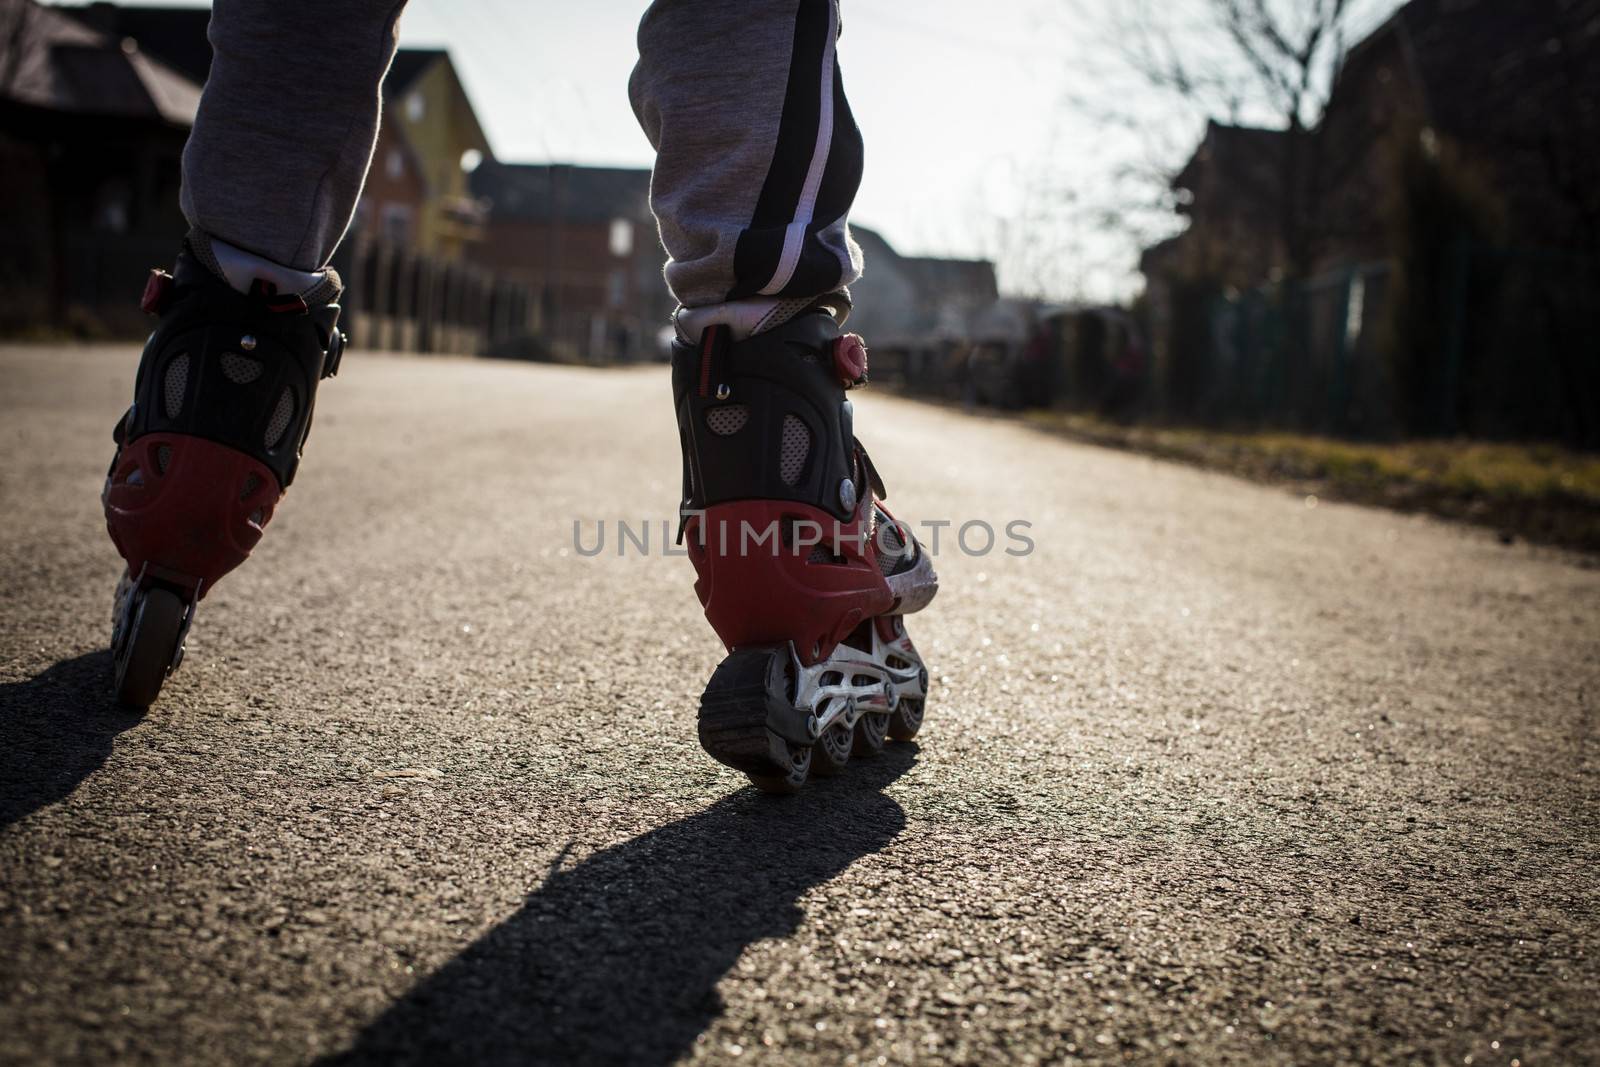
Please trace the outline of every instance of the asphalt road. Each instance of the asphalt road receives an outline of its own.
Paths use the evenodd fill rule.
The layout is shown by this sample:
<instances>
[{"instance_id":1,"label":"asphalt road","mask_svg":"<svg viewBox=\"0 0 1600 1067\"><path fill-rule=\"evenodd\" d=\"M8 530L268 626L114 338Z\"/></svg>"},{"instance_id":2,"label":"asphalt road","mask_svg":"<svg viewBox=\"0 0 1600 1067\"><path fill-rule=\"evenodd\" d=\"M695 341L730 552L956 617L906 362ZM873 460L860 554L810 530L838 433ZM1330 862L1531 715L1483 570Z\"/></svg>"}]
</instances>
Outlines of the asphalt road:
<instances>
[{"instance_id":1,"label":"asphalt road","mask_svg":"<svg viewBox=\"0 0 1600 1067\"><path fill-rule=\"evenodd\" d=\"M354 354L325 391L303 472L254 559L205 601L184 667L143 720L109 706L108 608L119 565L99 520L98 491L135 362L132 349L5 348L0 362L0 1061L61 1063L662 1062L677 1059L838 1064L1039 1061L1573 1063L1600 1061L1600 738L1600 572L1579 559L1428 519L1306 501L1269 488L1035 434L1015 424L865 394L857 418L903 518L989 522L1003 533L993 554L964 555L944 531L940 599L911 625L935 680L923 737L795 799L766 799L705 758L694 741L695 700L721 651L697 611L687 560L660 555L660 525L674 514L679 470L665 374ZM652 520L651 556L579 555L572 523ZM1028 520L1034 553L1004 555L1003 525Z\"/></svg>"}]
</instances>

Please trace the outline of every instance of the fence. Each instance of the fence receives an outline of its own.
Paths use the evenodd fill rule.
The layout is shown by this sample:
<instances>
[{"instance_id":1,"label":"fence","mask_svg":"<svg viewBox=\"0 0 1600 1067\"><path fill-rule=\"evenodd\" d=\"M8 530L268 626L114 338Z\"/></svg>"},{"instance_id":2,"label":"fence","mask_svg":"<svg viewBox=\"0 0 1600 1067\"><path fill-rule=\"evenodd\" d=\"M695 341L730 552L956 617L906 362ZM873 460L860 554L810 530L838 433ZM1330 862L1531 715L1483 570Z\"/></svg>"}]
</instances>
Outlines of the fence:
<instances>
[{"instance_id":1,"label":"fence","mask_svg":"<svg viewBox=\"0 0 1600 1067\"><path fill-rule=\"evenodd\" d=\"M1215 424L1276 426L1323 433L1378 436L1393 432L1390 374L1382 340L1392 293L1392 270L1387 264L1371 264L1318 277L1296 286L1255 291L1232 299L1214 299L1208 312L1206 337L1174 342L1174 362L1181 381L1169 384L1167 408L1180 418Z\"/></svg>"},{"instance_id":2,"label":"fence","mask_svg":"<svg viewBox=\"0 0 1600 1067\"><path fill-rule=\"evenodd\" d=\"M348 242L335 257L334 264L346 285L343 320L353 343L368 349L461 354L487 354L518 343L538 330L538 302L530 288L501 278L473 264L443 262L382 241L361 239Z\"/></svg>"},{"instance_id":3,"label":"fence","mask_svg":"<svg viewBox=\"0 0 1600 1067\"><path fill-rule=\"evenodd\" d=\"M1166 417L1212 425L1270 427L1354 437L1443 436L1558 440L1577 447L1600 448L1600 264L1593 258L1539 249L1497 248L1460 240L1404 267L1373 263L1327 274L1300 284L1263 289L1232 298L1204 297L1203 313L1178 308L1172 318L1171 354L1154 386L1158 407Z\"/></svg>"}]
</instances>

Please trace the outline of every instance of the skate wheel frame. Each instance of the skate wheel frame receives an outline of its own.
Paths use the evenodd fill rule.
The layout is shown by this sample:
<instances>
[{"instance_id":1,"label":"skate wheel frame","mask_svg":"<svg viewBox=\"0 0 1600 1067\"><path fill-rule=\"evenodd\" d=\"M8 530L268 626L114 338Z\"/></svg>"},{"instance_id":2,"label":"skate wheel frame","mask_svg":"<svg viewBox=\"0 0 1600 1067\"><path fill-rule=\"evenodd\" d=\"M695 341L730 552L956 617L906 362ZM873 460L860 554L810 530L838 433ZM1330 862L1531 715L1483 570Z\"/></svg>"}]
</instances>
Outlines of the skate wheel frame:
<instances>
[{"instance_id":1,"label":"skate wheel frame","mask_svg":"<svg viewBox=\"0 0 1600 1067\"><path fill-rule=\"evenodd\" d=\"M805 666L791 644L736 649L719 665L701 698L698 733L703 748L718 761L747 775L756 787L768 792L790 793L799 789L811 772L826 778L843 772L852 755L869 756L881 750L887 737L906 741L920 728L927 684L926 670L900 624L880 626L870 619L820 663Z\"/></svg>"}]
</instances>

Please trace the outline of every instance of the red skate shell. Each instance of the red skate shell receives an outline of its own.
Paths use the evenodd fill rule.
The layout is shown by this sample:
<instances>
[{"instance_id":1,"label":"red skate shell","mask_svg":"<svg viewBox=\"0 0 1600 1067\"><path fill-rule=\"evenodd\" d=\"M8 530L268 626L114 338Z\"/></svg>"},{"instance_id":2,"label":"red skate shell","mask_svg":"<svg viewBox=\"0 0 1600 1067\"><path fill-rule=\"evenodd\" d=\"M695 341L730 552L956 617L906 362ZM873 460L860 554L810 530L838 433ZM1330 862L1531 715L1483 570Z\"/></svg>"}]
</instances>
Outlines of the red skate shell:
<instances>
[{"instance_id":1,"label":"red skate shell","mask_svg":"<svg viewBox=\"0 0 1600 1067\"><path fill-rule=\"evenodd\" d=\"M842 523L824 511L796 502L769 500L719 504L690 519L685 529L689 553L698 575L695 588L709 621L728 649L792 641L803 664L810 666L828 656L862 621L887 612L895 600L877 567L872 539L864 535L866 510L859 508L854 522ZM798 521L816 524L804 530L804 537L825 547L842 562L810 562L814 543L786 544L781 534ZM741 541L746 524L753 533Z\"/></svg>"},{"instance_id":2,"label":"red skate shell","mask_svg":"<svg viewBox=\"0 0 1600 1067\"><path fill-rule=\"evenodd\" d=\"M108 531L133 576L147 573L203 597L215 582L246 559L258 541L282 494L277 480L267 467L241 452L199 437L157 433L146 435L119 450L103 496Z\"/></svg>"}]
</instances>

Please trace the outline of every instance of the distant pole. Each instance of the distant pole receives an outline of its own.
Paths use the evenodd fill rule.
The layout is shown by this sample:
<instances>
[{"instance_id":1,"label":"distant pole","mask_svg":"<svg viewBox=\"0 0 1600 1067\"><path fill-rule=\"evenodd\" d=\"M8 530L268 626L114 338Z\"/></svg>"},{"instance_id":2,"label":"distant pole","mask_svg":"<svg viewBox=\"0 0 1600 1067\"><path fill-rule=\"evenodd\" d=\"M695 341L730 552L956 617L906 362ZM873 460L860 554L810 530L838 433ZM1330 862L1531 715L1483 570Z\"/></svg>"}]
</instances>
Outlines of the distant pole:
<instances>
[{"instance_id":1,"label":"distant pole","mask_svg":"<svg viewBox=\"0 0 1600 1067\"><path fill-rule=\"evenodd\" d=\"M1436 425L1443 435L1452 436L1458 432L1458 395L1464 351L1471 249L1469 237L1461 234L1450 246L1446 280L1446 326L1444 350L1437 396L1438 413Z\"/></svg>"}]
</instances>

